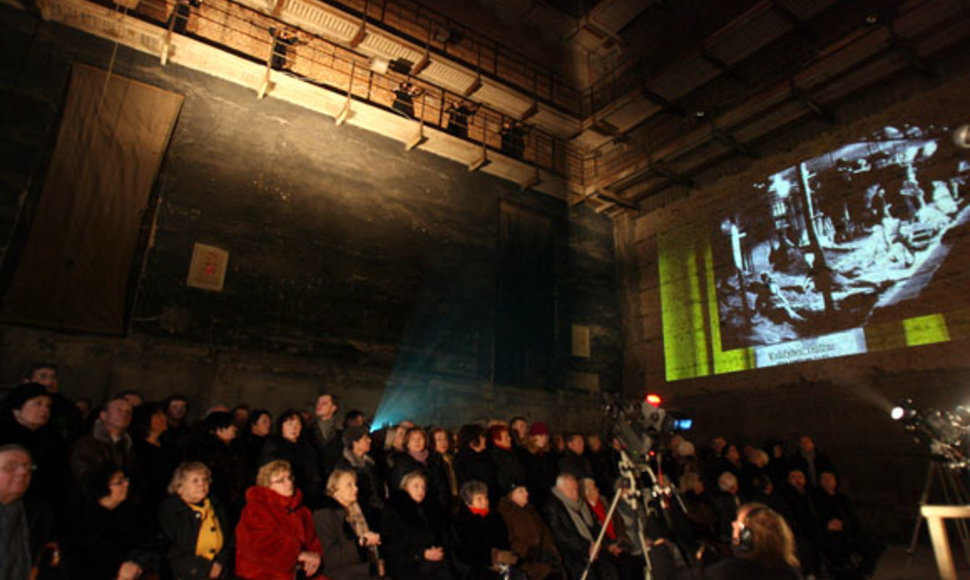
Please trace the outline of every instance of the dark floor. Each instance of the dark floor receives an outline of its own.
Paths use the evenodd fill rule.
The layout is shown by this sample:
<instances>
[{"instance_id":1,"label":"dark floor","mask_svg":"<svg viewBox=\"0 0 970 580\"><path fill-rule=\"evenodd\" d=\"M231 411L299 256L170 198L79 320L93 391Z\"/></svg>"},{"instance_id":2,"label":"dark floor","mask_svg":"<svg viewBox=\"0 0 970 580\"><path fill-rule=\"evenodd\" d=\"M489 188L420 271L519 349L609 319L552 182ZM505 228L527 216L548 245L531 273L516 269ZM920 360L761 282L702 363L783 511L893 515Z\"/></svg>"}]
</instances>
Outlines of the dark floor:
<instances>
[{"instance_id":1,"label":"dark floor","mask_svg":"<svg viewBox=\"0 0 970 580\"><path fill-rule=\"evenodd\" d=\"M898 545L890 545L881 558L872 580L936 580L940 578L931 546L920 546L910 559L906 551L906 546ZM951 543L958 576L960 578L970 578L970 566L963 554L959 542Z\"/></svg>"}]
</instances>

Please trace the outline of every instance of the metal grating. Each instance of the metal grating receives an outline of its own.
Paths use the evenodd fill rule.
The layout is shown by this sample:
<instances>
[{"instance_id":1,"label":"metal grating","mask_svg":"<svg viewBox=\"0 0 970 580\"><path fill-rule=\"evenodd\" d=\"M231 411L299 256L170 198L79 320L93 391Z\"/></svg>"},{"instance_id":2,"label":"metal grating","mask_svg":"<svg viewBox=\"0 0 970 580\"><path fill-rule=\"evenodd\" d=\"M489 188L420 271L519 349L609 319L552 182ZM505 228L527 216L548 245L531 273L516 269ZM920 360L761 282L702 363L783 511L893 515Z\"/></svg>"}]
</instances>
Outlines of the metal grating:
<instances>
[{"instance_id":1,"label":"metal grating","mask_svg":"<svg viewBox=\"0 0 970 580\"><path fill-rule=\"evenodd\" d=\"M308 31L340 42L349 42L355 35L359 27L359 23L339 16L328 10L321 9L316 2L309 2L302 0L288 0L284 6L280 17L289 22L295 22Z\"/></svg>"},{"instance_id":2,"label":"metal grating","mask_svg":"<svg viewBox=\"0 0 970 580\"><path fill-rule=\"evenodd\" d=\"M475 75L458 68L444 64L433 59L430 63L418 76L423 79L433 84L458 93L463 94L472 86L476 79Z\"/></svg>"},{"instance_id":3,"label":"metal grating","mask_svg":"<svg viewBox=\"0 0 970 580\"><path fill-rule=\"evenodd\" d=\"M418 62L423 56L421 52L417 51L398 41L383 35L368 31L364 39L357 47L359 51L368 54L381 56L393 60L400 58L410 61L413 64Z\"/></svg>"}]
</instances>

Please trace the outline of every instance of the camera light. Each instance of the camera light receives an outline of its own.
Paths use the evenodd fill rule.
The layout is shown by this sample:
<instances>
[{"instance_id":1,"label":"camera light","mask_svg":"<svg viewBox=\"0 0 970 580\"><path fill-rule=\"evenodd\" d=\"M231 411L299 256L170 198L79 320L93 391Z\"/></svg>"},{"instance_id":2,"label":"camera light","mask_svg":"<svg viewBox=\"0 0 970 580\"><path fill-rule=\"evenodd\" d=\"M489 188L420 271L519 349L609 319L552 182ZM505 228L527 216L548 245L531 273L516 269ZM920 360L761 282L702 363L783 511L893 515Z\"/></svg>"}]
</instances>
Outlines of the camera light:
<instances>
[{"instance_id":1,"label":"camera light","mask_svg":"<svg viewBox=\"0 0 970 580\"><path fill-rule=\"evenodd\" d=\"M652 406L657 407L661 405L662 401L661 396L654 394L648 394L645 399L646 402Z\"/></svg>"}]
</instances>

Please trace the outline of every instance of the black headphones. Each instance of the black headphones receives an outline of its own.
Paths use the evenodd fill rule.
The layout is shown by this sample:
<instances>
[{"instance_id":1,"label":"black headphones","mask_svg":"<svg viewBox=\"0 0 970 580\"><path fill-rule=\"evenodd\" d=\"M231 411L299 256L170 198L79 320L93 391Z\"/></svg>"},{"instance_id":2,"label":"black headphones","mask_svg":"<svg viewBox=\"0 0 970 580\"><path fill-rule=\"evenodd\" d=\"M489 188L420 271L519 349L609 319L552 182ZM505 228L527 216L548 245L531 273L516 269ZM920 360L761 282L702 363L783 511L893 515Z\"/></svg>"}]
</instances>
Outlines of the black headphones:
<instances>
[{"instance_id":1,"label":"black headphones","mask_svg":"<svg viewBox=\"0 0 970 580\"><path fill-rule=\"evenodd\" d=\"M755 539L753 531L748 526L749 520L754 516L760 513L768 513L773 511L770 508L762 506L752 508L746 515L744 523L739 524L738 547L738 551L745 554L750 553L754 550L754 543Z\"/></svg>"}]
</instances>

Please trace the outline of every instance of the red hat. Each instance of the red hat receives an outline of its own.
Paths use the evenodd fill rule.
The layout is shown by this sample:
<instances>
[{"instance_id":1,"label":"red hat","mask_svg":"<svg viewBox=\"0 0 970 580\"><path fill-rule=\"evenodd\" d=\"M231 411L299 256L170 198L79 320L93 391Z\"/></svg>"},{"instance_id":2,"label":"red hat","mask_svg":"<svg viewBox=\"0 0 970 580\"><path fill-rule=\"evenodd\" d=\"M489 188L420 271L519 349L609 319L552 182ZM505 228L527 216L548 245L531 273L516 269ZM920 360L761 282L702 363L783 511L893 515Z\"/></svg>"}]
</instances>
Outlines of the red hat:
<instances>
[{"instance_id":1,"label":"red hat","mask_svg":"<svg viewBox=\"0 0 970 580\"><path fill-rule=\"evenodd\" d=\"M531 425L529 431L529 435L549 435L549 430L545 422L536 422Z\"/></svg>"}]
</instances>

